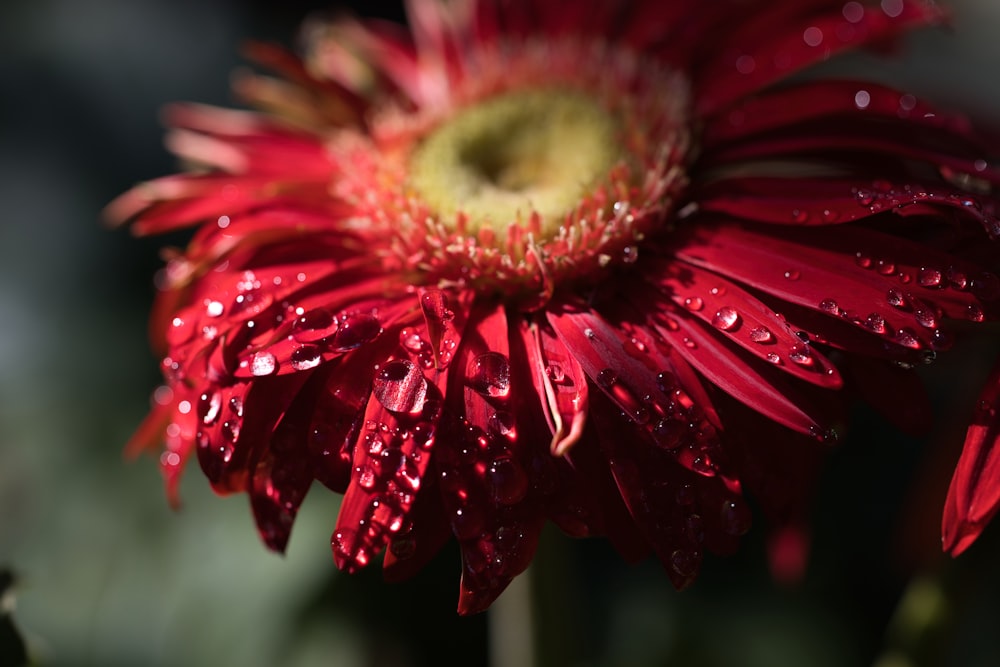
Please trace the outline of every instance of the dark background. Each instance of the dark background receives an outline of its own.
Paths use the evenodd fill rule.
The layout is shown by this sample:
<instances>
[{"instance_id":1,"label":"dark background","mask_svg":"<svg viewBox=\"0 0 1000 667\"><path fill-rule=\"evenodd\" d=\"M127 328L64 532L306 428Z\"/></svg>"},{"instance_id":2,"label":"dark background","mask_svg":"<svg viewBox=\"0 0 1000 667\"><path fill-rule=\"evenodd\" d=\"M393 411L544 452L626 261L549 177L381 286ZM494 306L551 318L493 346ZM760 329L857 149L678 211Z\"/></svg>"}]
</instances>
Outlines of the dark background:
<instances>
[{"instance_id":1,"label":"dark background","mask_svg":"<svg viewBox=\"0 0 1000 667\"><path fill-rule=\"evenodd\" d=\"M102 226L98 213L109 200L138 181L171 172L177 165L162 148L158 109L174 100L232 105L227 82L247 37L292 44L297 24L321 3L210 2L151 0L42 0L6 2L0 8L0 470L0 566L17 574L15 622L41 665L65 666L485 664L499 643L488 638L505 624L486 614L466 620L455 617L459 560L451 550L410 585L384 586L376 570L353 577L337 575L328 549L338 498L319 487L307 499L285 558L268 553L256 537L245 497L214 498L196 468L184 479L182 512L168 510L153 457L124 463L120 449L148 407L148 395L159 379L156 361L146 346L145 326L162 239L141 239ZM814 556L803 583L779 586L768 576L762 530L752 531L739 556L710 560L693 589L676 594L655 562L624 566L603 542L572 542L551 531L532 570L534 644L540 665L869 665L1000 665L1000 537L996 528L956 563L939 556L937 531L943 495L975 390L991 361L994 346L979 338L924 371L937 403L939 428L926 441L901 438L862 410L851 434L832 455L814 511ZM956 30L921 34L890 64L857 57L828 67L882 78L987 119L1000 119L998 6L989 0L956 2ZM355 11L392 18L403 16L395 4L356 4Z\"/></svg>"}]
</instances>

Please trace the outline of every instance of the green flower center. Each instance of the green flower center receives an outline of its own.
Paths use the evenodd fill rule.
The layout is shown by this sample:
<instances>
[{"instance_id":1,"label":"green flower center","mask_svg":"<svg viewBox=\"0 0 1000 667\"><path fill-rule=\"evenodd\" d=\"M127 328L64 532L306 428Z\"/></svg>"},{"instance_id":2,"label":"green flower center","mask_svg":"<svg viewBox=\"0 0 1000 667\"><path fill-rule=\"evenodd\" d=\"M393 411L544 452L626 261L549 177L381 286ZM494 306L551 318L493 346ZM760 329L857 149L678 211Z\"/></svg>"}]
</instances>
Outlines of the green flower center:
<instances>
[{"instance_id":1,"label":"green flower center","mask_svg":"<svg viewBox=\"0 0 1000 667\"><path fill-rule=\"evenodd\" d=\"M489 99L458 113L436 129L416 149L410 159L410 185L446 225L461 215L466 216L466 230L471 234L488 227L501 236L511 223L524 224L534 212L540 215L543 237L552 235L592 187L605 176L621 156L619 127L614 117L595 100L579 92L562 89L542 89L512 93Z\"/></svg>"}]
</instances>

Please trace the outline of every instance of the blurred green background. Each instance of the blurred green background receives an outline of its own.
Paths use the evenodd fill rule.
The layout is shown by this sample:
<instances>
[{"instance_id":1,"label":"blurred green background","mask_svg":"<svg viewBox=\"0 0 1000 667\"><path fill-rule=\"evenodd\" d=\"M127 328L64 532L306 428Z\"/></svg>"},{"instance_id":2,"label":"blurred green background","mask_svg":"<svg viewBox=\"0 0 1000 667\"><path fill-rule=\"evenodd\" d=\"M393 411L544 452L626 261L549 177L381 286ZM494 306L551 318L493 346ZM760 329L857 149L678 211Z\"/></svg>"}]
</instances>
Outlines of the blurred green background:
<instances>
[{"instance_id":1,"label":"blurred green background","mask_svg":"<svg viewBox=\"0 0 1000 667\"><path fill-rule=\"evenodd\" d=\"M175 164L162 148L157 110L174 99L232 105L227 86L242 41L251 38L291 42L300 19L321 3L197 2L190 0L8 0L0 8L0 565L17 574L15 620L39 664L56 666L367 665L503 664L510 641L495 639L510 624L497 614L457 619L458 552L449 550L408 585L384 586L376 569L355 577L338 576L328 550L338 497L317 486L305 502L285 557L270 554L259 544L245 497L215 498L194 466L182 484L183 510L168 509L153 457L124 463L121 447L142 417L160 375L146 344L145 326L160 246L183 238L139 240L101 225L98 212L112 197L139 181L173 171ZM831 460L816 497L813 558L803 582L794 586L775 585L768 575L762 529L751 532L739 556L709 560L697 585L675 594L656 562L625 566L603 541L572 542L551 531L531 572L531 644L538 665L842 666L1000 665L1000 529L994 528L956 563L939 556L937 528L943 496L975 391L995 353L996 345L981 337L924 370L939 409L939 427L927 440L903 439L865 411ZM1000 4L990 0L956 0L956 29L915 35L897 62L856 57L830 67L862 72L999 122ZM399 18L399 7L356 3L355 11ZM524 615L515 598L503 608Z\"/></svg>"}]
</instances>

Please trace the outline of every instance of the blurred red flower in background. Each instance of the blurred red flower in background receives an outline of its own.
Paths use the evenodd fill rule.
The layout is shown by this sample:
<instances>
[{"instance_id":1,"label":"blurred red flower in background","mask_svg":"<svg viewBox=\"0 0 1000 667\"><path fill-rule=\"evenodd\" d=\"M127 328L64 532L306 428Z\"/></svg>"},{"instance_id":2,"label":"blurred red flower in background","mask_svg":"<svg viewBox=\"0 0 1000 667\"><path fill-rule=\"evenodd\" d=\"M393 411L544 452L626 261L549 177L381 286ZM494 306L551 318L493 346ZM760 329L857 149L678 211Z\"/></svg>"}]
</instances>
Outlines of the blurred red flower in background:
<instances>
[{"instance_id":1,"label":"blurred red flower in background","mask_svg":"<svg viewBox=\"0 0 1000 667\"><path fill-rule=\"evenodd\" d=\"M991 142L958 116L939 113L911 95L868 82L789 78L809 66L855 46L881 46L908 29L943 20L935 7L917 1L665 2L411 1L410 32L390 23L342 18L307 24L303 60L272 46L253 45L249 55L282 78L243 75L235 88L259 113L180 105L169 110L169 145L193 170L140 185L111 204L107 215L144 235L198 225L188 248L169 253L151 326L166 380L130 449L166 446L160 458L172 500L184 463L192 453L218 493L247 492L264 543L284 550L296 512L314 479L344 495L332 542L336 563L349 571L365 566L383 550L386 577L395 580L416 572L453 536L462 552L461 613L483 610L530 562L546 519L573 536L605 535L630 560L653 550L678 588L694 580L705 552L730 553L751 524L745 491L773 526L775 564L791 577L803 564L805 510L816 465L858 396L905 430L925 429L928 403L913 369L953 343L948 320L979 323L998 315L996 167L989 162ZM994 379L973 428L947 505L945 547L961 552L996 511Z\"/></svg>"}]
</instances>

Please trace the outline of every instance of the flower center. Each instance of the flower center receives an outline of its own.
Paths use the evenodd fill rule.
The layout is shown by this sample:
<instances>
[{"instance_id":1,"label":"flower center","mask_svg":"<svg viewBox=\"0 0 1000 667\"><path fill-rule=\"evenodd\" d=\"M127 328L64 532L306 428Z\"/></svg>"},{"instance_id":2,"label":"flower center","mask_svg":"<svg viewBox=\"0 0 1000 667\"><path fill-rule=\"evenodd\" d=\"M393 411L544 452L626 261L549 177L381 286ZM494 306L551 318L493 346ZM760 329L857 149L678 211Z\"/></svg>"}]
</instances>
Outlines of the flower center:
<instances>
[{"instance_id":1,"label":"flower center","mask_svg":"<svg viewBox=\"0 0 1000 667\"><path fill-rule=\"evenodd\" d=\"M520 91L494 97L459 112L430 134L416 149L410 159L410 184L444 224L464 215L466 230L474 233L486 227L503 235L511 223L524 226L534 213L540 217L542 237L552 237L589 189L606 176L621 156L619 127L615 118L593 98L572 90L551 88Z\"/></svg>"}]
</instances>

